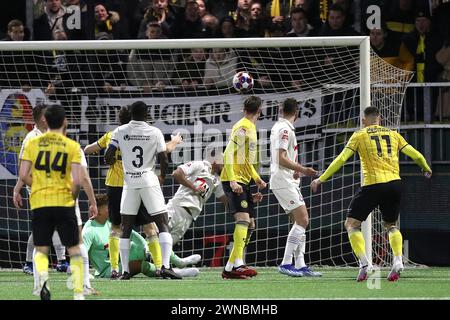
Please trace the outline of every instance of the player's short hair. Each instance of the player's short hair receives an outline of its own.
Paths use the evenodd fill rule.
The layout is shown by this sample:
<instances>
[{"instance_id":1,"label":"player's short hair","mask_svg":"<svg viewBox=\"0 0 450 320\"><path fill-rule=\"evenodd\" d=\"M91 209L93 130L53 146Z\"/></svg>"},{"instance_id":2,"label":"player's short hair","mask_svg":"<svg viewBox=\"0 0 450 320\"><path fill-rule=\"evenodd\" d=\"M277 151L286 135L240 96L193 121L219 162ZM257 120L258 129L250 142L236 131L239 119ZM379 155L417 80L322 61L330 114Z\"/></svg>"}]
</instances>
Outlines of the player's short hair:
<instances>
[{"instance_id":1,"label":"player's short hair","mask_svg":"<svg viewBox=\"0 0 450 320\"><path fill-rule=\"evenodd\" d=\"M62 127L65 119L66 118L65 111L63 107L59 105L49 105L51 106L46 107L44 115L45 115L46 121L50 129L58 129Z\"/></svg>"},{"instance_id":2,"label":"player's short hair","mask_svg":"<svg viewBox=\"0 0 450 320\"><path fill-rule=\"evenodd\" d=\"M364 109L364 116L366 117L375 116L375 117L380 115L379 109L378 108L373 106L369 106Z\"/></svg>"},{"instance_id":3,"label":"player's short hair","mask_svg":"<svg viewBox=\"0 0 450 320\"><path fill-rule=\"evenodd\" d=\"M104 205L108 205L108 197L106 193L102 193L98 194L95 194L96 204L97 202L97 207L104 206Z\"/></svg>"},{"instance_id":4,"label":"player's short hair","mask_svg":"<svg viewBox=\"0 0 450 320\"><path fill-rule=\"evenodd\" d=\"M40 104L33 108L32 113L33 119L36 124L40 119L43 114L44 113L47 106L42 104Z\"/></svg>"},{"instance_id":5,"label":"player's short hair","mask_svg":"<svg viewBox=\"0 0 450 320\"><path fill-rule=\"evenodd\" d=\"M118 117L119 119L119 124L122 125L129 123L131 120L131 114L128 106L122 106L120 110L119 111Z\"/></svg>"},{"instance_id":6,"label":"player's short hair","mask_svg":"<svg viewBox=\"0 0 450 320\"><path fill-rule=\"evenodd\" d=\"M298 103L296 99L292 98L288 98L284 100L282 104L282 110L284 115L288 115L289 116L295 114L298 110Z\"/></svg>"},{"instance_id":7,"label":"player's short hair","mask_svg":"<svg viewBox=\"0 0 450 320\"><path fill-rule=\"evenodd\" d=\"M15 20L11 20L8 24L7 28L8 32L11 32L12 30L12 28L17 27L23 26L23 25L22 21L18 20L19 19L13 19Z\"/></svg>"},{"instance_id":8,"label":"player's short hair","mask_svg":"<svg viewBox=\"0 0 450 320\"><path fill-rule=\"evenodd\" d=\"M131 118L133 119L137 118L141 119L146 117L147 115L147 105L142 101L135 101L130 107Z\"/></svg>"},{"instance_id":9,"label":"player's short hair","mask_svg":"<svg viewBox=\"0 0 450 320\"><path fill-rule=\"evenodd\" d=\"M256 96L249 96L244 102L244 111L248 112L246 113L254 114L261 108L262 102L261 98L260 98Z\"/></svg>"}]
</instances>

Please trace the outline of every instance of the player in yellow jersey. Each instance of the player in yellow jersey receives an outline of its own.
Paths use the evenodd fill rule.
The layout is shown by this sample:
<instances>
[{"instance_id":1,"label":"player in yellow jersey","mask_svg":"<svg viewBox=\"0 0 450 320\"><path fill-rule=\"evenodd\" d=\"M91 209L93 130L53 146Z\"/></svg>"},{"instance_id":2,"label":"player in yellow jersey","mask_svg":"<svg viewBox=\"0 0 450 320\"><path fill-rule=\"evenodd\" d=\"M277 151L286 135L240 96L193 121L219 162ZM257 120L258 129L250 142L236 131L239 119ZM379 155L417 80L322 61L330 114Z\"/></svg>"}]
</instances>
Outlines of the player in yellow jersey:
<instances>
[{"instance_id":1,"label":"player in yellow jersey","mask_svg":"<svg viewBox=\"0 0 450 320\"><path fill-rule=\"evenodd\" d=\"M109 201L108 202L109 219L111 223L111 232L109 244L111 267L111 279L119 279L119 238L121 234L120 226L121 222L120 206L124 182L123 170L120 150L117 150L115 156L117 160L110 167L107 173L105 182ZM145 208L142 204L136 218L136 225L143 225L143 230L147 237L148 246L155 264L159 270L162 264L162 260L158 251L160 250L156 228L151 226L152 220L145 210ZM112 135L112 131L105 134L97 141L85 147L84 151L86 155L97 153L102 150L107 148L110 143ZM120 126L129 123L132 117L127 106L120 108L118 116ZM166 144L167 151L171 153L182 140L181 135L176 135L171 141Z\"/></svg>"},{"instance_id":2,"label":"player in yellow jersey","mask_svg":"<svg viewBox=\"0 0 450 320\"><path fill-rule=\"evenodd\" d=\"M62 243L67 249L71 258L70 263L73 279L74 299L84 299L83 290L83 262L80 251L79 242L79 233L75 211L75 200L78 196L80 188L81 159L80 144L64 136L67 125L64 109L60 106L54 105L46 108L45 116L49 129L46 133L30 140L25 146L19 173L20 178L31 187L30 205L33 212L32 229L36 253L33 259L39 278L40 297L44 300L50 300L50 293L47 282L48 278L48 255L54 230L58 230Z\"/></svg>"},{"instance_id":3,"label":"player in yellow jersey","mask_svg":"<svg viewBox=\"0 0 450 320\"><path fill-rule=\"evenodd\" d=\"M234 217L236 223L233 235L233 247L228 261L222 273L222 278L227 279L244 279L248 277L256 276L256 270L250 268L245 265L243 257L245 245L250 224L254 214L254 199L250 191L250 183L252 179L260 189L266 188L266 183L261 179L254 166L257 164L257 134L255 124L260 115L262 102L260 98L255 96L249 96L244 103L244 117L233 126L229 141L224 153L224 166L220 178L222 182L224 192L228 199L228 210ZM257 201L261 201L260 197Z\"/></svg>"},{"instance_id":4,"label":"player in yellow jersey","mask_svg":"<svg viewBox=\"0 0 450 320\"><path fill-rule=\"evenodd\" d=\"M44 114L46 105L38 105L33 108L33 117L35 124L33 130L29 132L23 140L21 150L19 154L19 163L18 168L20 165L24 147L30 139L41 135L46 132L48 128L46 123ZM66 272L69 266L65 256L65 248L61 243L58 233L55 230L53 237L53 244L58 262L55 269L59 272ZM34 243L32 233L30 233L27 244L26 253L26 262L23 269L24 273L33 275L33 262ZM16 183L13 194L13 202L15 207L19 209L23 206L23 203L21 194L21 190L25 183L19 178ZM27 188L27 196L30 192L30 188ZM37 275L34 277L37 284Z\"/></svg>"},{"instance_id":5,"label":"player in yellow jersey","mask_svg":"<svg viewBox=\"0 0 450 320\"><path fill-rule=\"evenodd\" d=\"M397 226L402 192L401 181L399 174L399 162L398 155L400 151L414 160L417 165L421 168L427 178L431 177L432 171L421 153L408 144L404 138L397 132L380 125L380 113L376 107L367 107L364 111L364 116L362 120L364 128L353 133L345 148L321 176L313 181L311 185L313 192L317 191L318 187L340 169L351 156L357 152L360 156L363 173L363 181L361 190L352 199L345 224L352 249L360 260L360 270L356 281L363 281L367 279L367 271L371 263L366 256L365 243L361 229L361 224L378 205L382 215L383 223L389 235L389 241L393 252L394 258L391 271L388 276L388 281L395 281L399 279L400 273L403 269L402 254L402 236Z\"/></svg>"}]
</instances>

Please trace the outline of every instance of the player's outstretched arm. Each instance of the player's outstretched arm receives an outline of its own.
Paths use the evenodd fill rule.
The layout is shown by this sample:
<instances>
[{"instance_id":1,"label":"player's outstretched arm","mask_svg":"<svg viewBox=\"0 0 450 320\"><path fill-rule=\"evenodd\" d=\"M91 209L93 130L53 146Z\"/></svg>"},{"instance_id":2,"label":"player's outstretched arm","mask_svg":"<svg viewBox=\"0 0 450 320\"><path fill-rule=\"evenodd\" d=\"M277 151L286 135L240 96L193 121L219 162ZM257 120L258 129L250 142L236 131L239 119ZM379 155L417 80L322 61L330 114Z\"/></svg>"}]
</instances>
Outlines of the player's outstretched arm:
<instances>
[{"instance_id":1,"label":"player's outstretched arm","mask_svg":"<svg viewBox=\"0 0 450 320\"><path fill-rule=\"evenodd\" d=\"M279 165L280 165L286 168L302 173L307 176L316 177L318 173L319 172L310 167L305 167L300 164L290 160L287 156L287 151L283 149L278 149L278 155Z\"/></svg>"},{"instance_id":2,"label":"player's outstretched arm","mask_svg":"<svg viewBox=\"0 0 450 320\"><path fill-rule=\"evenodd\" d=\"M190 189L195 192L203 192L204 190L204 188L202 186L198 188L196 188L194 184L186 178L186 174L184 172L181 168L177 168L177 169L173 171L172 175L174 179L177 183L182 185Z\"/></svg>"},{"instance_id":3,"label":"player's outstretched arm","mask_svg":"<svg viewBox=\"0 0 450 320\"><path fill-rule=\"evenodd\" d=\"M431 169L427 163L425 158L420 152L410 145L408 145L401 149L401 152L408 156L409 157L421 168L424 173L425 177L430 178L431 178L432 174L432 170Z\"/></svg>"},{"instance_id":4,"label":"player's outstretched arm","mask_svg":"<svg viewBox=\"0 0 450 320\"><path fill-rule=\"evenodd\" d=\"M175 150L176 146L182 142L183 140L181 133L177 133L177 135L172 135L171 137L171 141L166 143L166 149L167 153L170 153Z\"/></svg>"},{"instance_id":5,"label":"player's outstretched arm","mask_svg":"<svg viewBox=\"0 0 450 320\"><path fill-rule=\"evenodd\" d=\"M311 186L311 188L313 192L317 192L318 188L321 184L327 180L344 165L347 160L354 154L354 151L348 148L344 148L344 149L334 160L320 177L312 181Z\"/></svg>"},{"instance_id":6,"label":"player's outstretched arm","mask_svg":"<svg viewBox=\"0 0 450 320\"><path fill-rule=\"evenodd\" d=\"M102 148L99 146L98 142L94 142L94 143L87 145L84 149L84 153L87 155L98 153Z\"/></svg>"}]
</instances>

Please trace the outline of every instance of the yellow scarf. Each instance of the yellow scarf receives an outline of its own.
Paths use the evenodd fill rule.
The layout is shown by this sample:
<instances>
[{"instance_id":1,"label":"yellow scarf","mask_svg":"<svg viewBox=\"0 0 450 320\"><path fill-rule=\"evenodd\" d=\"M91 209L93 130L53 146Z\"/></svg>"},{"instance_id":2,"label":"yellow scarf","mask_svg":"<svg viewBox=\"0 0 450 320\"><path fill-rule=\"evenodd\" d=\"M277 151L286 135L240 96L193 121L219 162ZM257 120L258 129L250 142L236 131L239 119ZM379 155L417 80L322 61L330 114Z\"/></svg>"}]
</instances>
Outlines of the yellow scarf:
<instances>
[{"instance_id":1,"label":"yellow scarf","mask_svg":"<svg viewBox=\"0 0 450 320\"><path fill-rule=\"evenodd\" d=\"M271 17L281 16L281 11L280 0L273 0L271 6ZM290 0L289 11L289 13L292 7L292 0Z\"/></svg>"},{"instance_id":2,"label":"yellow scarf","mask_svg":"<svg viewBox=\"0 0 450 320\"><path fill-rule=\"evenodd\" d=\"M419 38L418 45L416 50L416 54L422 56L423 56L423 60L416 63L417 81L418 83L422 83L425 82L424 75L425 63L424 58L425 60L425 36L420 36Z\"/></svg>"},{"instance_id":3,"label":"yellow scarf","mask_svg":"<svg viewBox=\"0 0 450 320\"><path fill-rule=\"evenodd\" d=\"M328 0L320 0L320 18L322 22L326 22L327 21L328 13Z\"/></svg>"}]
</instances>

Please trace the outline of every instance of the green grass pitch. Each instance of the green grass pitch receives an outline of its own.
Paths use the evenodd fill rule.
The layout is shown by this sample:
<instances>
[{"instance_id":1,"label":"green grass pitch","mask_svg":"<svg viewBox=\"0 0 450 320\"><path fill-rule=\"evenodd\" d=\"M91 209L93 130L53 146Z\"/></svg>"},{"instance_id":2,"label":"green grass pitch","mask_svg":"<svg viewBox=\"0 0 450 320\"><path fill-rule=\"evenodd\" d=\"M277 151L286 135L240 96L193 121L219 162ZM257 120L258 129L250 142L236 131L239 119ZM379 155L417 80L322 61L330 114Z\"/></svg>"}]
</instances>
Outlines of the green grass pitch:
<instances>
[{"instance_id":1,"label":"green grass pitch","mask_svg":"<svg viewBox=\"0 0 450 320\"><path fill-rule=\"evenodd\" d=\"M148 278L142 275L137 276L129 281L112 281L108 279L92 279L92 285L100 292L100 296L88 296L87 300L102 299L241 299L391 299L450 299L450 268L428 268L408 269L403 272L401 280L391 283L386 280L388 270L382 270L370 278L368 282L358 283L354 280L358 270L354 268L315 268L323 273L322 278L294 278L279 274L275 267L257 268L259 273L257 277L247 280L221 280L221 269L215 268L202 268L199 276L195 278L186 278L182 280L165 280ZM31 294L33 283L32 277L19 271L0 270L0 300L34 300L39 298ZM72 299L72 293L67 287L67 275L54 272L50 272L50 287L53 299Z\"/></svg>"}]
</instances>

